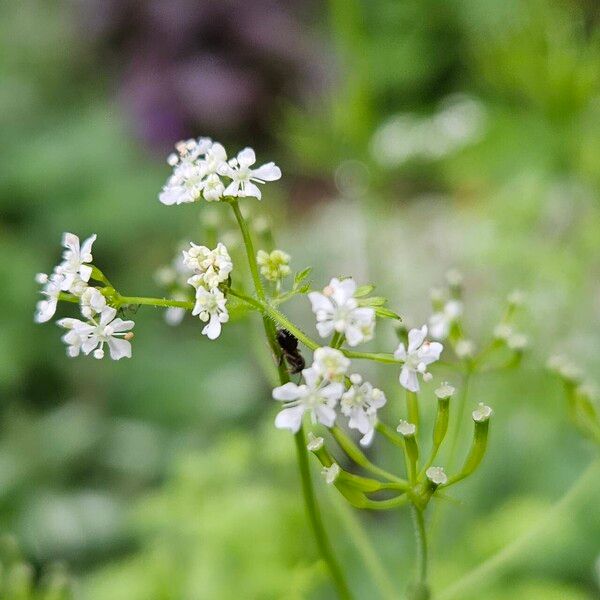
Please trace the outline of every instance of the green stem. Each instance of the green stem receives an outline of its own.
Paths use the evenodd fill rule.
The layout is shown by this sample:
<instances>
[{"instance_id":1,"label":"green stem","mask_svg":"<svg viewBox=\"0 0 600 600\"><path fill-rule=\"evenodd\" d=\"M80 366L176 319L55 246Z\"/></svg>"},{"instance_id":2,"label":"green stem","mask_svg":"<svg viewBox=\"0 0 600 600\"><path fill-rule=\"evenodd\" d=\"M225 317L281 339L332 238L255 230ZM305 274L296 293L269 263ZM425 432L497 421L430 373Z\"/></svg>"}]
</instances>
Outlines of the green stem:
<instances>
[{"instance_id":1,"label":"green stem","mask_svg":"<svg viewBox=\"0 0 600 600\"><path fill-rule=\"evenodd\" d=\"M339 426L335 425L331 428L331 432L334 438L347 455L358 465L374 474L403 486L402 489L408 489L408 482L397 476L373 464L345 433Z\"/></svg>"},{"instance_id":2,"label":"green stem","mask_svg":"<svg viewBox=\"0 0 600 600\"><path fill-rule=\"evenodd\" d=\"M256 254L250 232L247 224L242 214L237 200L233 199L230 203L242 235L248 259L251 275L256 293L260 300L265 301L265 294L263 285L260 277L258 265L256 261Z\"/></svg>"},{"instance_id":3,"label":"green stem","mask_svg":"<svg viewBox=\"0 0 600 600\"><path fill-rule=\"evenodd\" d=\"M363 529L354 512L338 494L334 497L335 507L335 514L341 521L347 531L352 542L358 551L372 576L373 580L381 592L382 596L386 600L397 600L398 592L396 587L382 566L382 562L374 550L370 540ZM328 490L334 491L332 487L328 486Z\"/></svg>"},{"instance_id":4,"label":"green stem","mask_svg":"<svg viewBox=\"0 0 600 600\"><path fill-rule=\"evenodd\" d=\"M298 465L300 473L304 500L310 523L312 527L321 556L327 565L336 587L339 597L343 599L351 599L350 591L335 557L323 524L322 518L316 502L309 467L305 436L302 428L294 435Z\"/></svg>"},{"instance_id":5,"label":"green stem","mask_svg":"<svg viewBox=\"0 0 600 600\"><path fill-rule=\"evenodd\" d=\"M408 421L416 425L418 431L419 425L419 409L418 398L417 393L406 390L406 397L408 417Z\"/></svg>"},{"instance_id":6,"label":"green stem","mask_svg":"<svg viewBox=\"0 0 600 600\"><path fill-rule=\"evenodd\" d=\"M472 375L472 371L467 371L463 379L462 391L459 397L458 401L457 416L454 428L450 451L447 463L447 469L451 470L454 466L461 428L462 426L469 389L470 380Z\"/></svg>"},{"instance_id":7,"label":"green stem","mask_svg":"<svg viewBox=\"0 0 600 600\"><path fill-rule=\"evenodd\" d=\"M129 305L146 305L158 307L171 307L182 308L188 310L192 310L194 306L194 302L190 301L181 301L164 298L141 297L127 296L118 296L118 306Z\"/></svg>"},{"instance_id":8,"label":"green stem","mask_svg":"<svg viewBox=\"0 0 600 600\"><path fill-rule=\"evenodd\" d=\"M305 506L320 554L327 565L339 597L344 600L351 599L350 590L334 554L324 526L316 500L310 472L304 431L302 427L294 436L298 464ZM282 385L289 381L289 374L281 358L281 350L276 339L276 331L271 311L284 319L279 321L283 326L300 339L295 333L300 331L280 313L268 305L256 261L256 255L249 229L236 200L231 200L231 204L242 235L252 278L259 302L241 293L229 290L230 293L256 307L263 312L263 323L267 339L278 367L279 380Z\"/></svg>"},{"instance_id":9,"label":"green stem","mask_svg":"<svg viewBox=\"0 0 600 600\"><path fill-rule=\"evenodd\" d=\"M533 540L541 533L551 533L551 526L561 521L561 513L566 512L579 497L588 491L588 485L590 481L595 481L600 475L600 459L596 459L588 466L562 498L555 503L534 526L477 567L438 595L436 595L436 600L451 600L457 598L465 598L467 593L474 589L478 590L477 597L485 597L484 591L481 587L482 583L495 575L528 548Z\"/></svg>"},{"instance_id":10,"label":"green stem","mask_svg":"<svg viewBox=\"0 0 600 600\"><path fill-rule=\"evenodd\" d=\"M415 533L417 562L417 579L421 587L427 589L427 567L428 557L426 532L423 512L413 504L411 506L411 513L413 521Z\"/></svg>"}]
</instances>

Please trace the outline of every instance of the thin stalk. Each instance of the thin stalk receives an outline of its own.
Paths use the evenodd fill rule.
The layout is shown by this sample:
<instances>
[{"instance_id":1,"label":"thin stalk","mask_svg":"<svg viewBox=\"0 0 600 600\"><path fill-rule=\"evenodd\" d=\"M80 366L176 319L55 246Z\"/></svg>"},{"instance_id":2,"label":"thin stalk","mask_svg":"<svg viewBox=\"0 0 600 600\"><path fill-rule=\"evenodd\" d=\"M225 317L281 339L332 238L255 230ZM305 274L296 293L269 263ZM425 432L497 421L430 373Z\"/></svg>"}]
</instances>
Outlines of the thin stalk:
<instances>
[{"instance_id":1,"label":"thin stalk","mask_svg":"<svg viewBox=\"0 0 600 600\"><path fill-rule=\"evenodd\" d=\"M411 506L411 513L414 525L416 545L417 573L417 580L423 589L427 587L428 550L425 524L423 511L422 511L413 504Z\"/></svg>"},{"instance_id":2,"label":"thin stalk","mask_svg":"<svg viewBox=\"0 0 600 600\"><path fill-rule=\"evenodd\" d=\"M159 307L172 307L183 308L187 310L192 310L194 306L194 302L190 301L181 301L164 298L160 298L129 296L118 296L118 306L129 305L145 305Z\"/></svg>"},{"instance_id":3,"label":"thin stalk","mask_svg":"<svg viewBox=\"0 0 600 600\"><path fill-rule=\"evenodd\" d=\"M310 472L304 431L302 427L294 436L298 464L305 506L319 551L328 568L336 588L339 597L344 600L351 599L350 590L335 556L324 526L316 500ZM268 306L263 286L260 277L254 248L250 232L236 199L230 202L242 235L252 278L260 304L245 295L237 293L237 297L252 304L258 304L261 309ZM264 311L263 322L266 337L278 367L280 383L285 385L289 380L289 374L281 359L281 350L277 342L275 326L271 315ZM291 333L296 334L283 324ZM289 321L289 327L294 325ZM280 312L272 309L276 313Z\"/></svg>"},{"instance_id":4,"label":"thin stalk","mask_svg":"<svg viewBox=\"0 0 600 600\"><path fill-rule=\"evenodd\" d=\"M595 459L588 466L571 487L544 515L536 524L522 535L518 537L494 555L489 558L438 595L436 595L436 600L450 600L464 598L471 590L478 589L478 597L484 597L485 593L481 588L482 583L496 575L505 567L527 549L533 540L542 533L548 533L554 523L561 522L561 514L571 507L580 496L587 492L590 481L595 481L600 475L600 459Z\"/></svg>"},{"instance_id":5,"label":"thin stalk","mask_svg":"<svg viewBox=\"0 0 600 600\"><path fill-rule=\"evenodd\" d=\"M408 421L416 425L418 431L419 425L419 409L418 398L417 393L406 390L406 401L407 405Z\"/></svg>"},{"instance_id":6,"label":"thin stalk","mask_svg":"<svg viewBox=\"0 0 600 600\"><path fill-rule=\"evenodd\" d=\"M469 387L472 374L472 371L467 371L463 379L462 391L458 400L457 417L455 423L451 445L447 463L447 469L451 470L454 466L459 439L465 411L466 403L469 391Z\"/></svg>"},{"instance_id":7,"label":"thin stalk","mask_svg":"<svg viewBox=\"0 0 600 600\"><path fill-rule=\"evenodd\" d=\"M397 600L398 596L398 591L396 586L391 580L385 570L382 566L382 562L374 550L371 542L354 512L338 495L335 499L335 513L349 534L352 542L360 554L374 581L381 592L382 596L386 600ZM332 493L332 498L335 490L330 486L328 488Z\"/></svg>"}]
</instances>

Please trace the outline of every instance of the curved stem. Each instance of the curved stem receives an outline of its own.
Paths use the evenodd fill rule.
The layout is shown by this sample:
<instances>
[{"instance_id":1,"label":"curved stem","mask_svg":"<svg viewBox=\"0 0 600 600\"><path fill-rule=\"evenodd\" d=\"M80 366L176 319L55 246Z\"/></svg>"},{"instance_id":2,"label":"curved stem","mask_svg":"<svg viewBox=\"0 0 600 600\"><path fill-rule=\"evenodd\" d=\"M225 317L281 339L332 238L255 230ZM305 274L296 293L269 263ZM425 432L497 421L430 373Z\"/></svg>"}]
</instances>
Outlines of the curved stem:
<instances>
[{"instance_id":1,"label":"curved stem","mask_svg":"<svg viewBox=\"0 0 600 600\"><path fill-rule=\"evenodd\" d=\"M334 555L333 550L326 532L316 500L310 472L304 431L302 427L294 436L298 466L300 474L304 501L306 509L319 551L328 568L336 588L339 597L344 600L351 599L350 591L340 567ZM264 289L260 277L251 235L246 222L241 213L237 200L231 200L231 204L242 235L252 278L259 301L238 292L229 291L235 296L254 306L263 312L263 323L267 340L270 346L277 364L280 383L285 385L289 380L289 374L284 364L281 360L281 351L276 339L276 332L271 312L281 314L267 304ZM287 328L286 323L282 325Z\"/></svg>"},{"instance_id":2,"label":"curved stem","mask_svg":"<svg viewBox=\"0 0 600 600\"><path fill-rule=\"evenodd\" d=\"M527 548L531 541L541 533L546 532L551 524L560 521L560 514L572 505L578 497L587 491L589 481L597 479L600 474L600 459L595 459L585 470L561 499L554 504L534 526L516 539L438 595L436 595L437 600L451 600L455 598L464 598L466 593L480 585L484 581L491 577L513 560L518 557L521 552ZM480 588L478 595L483 596Z\"/></svg>"}]
</instances>

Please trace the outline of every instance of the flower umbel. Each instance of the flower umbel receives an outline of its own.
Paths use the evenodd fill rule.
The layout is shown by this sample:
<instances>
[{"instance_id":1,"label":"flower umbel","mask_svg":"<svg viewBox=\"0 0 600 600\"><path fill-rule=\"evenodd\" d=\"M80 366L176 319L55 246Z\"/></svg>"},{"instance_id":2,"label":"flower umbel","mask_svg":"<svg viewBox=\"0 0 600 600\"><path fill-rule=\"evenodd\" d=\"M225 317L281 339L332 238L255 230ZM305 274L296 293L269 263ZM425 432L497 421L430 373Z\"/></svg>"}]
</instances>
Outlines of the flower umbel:
<instances>
[{"instance_id":1,"label":"flower umbel","mask_svg":"<svg viewBox=\"0 0 600 600\"><path fill-rule=\"evenodd\" d=\"M205 246L197 245L190 241L191 249L183 251L183 262L185 266L196 273L187 282L195 288L202 286L208 289L216 288L220 284L227 280L233 268L233 264L231 258L225 245L219 242L215 249L211 250Z\"/></svg>"}]
</instances>

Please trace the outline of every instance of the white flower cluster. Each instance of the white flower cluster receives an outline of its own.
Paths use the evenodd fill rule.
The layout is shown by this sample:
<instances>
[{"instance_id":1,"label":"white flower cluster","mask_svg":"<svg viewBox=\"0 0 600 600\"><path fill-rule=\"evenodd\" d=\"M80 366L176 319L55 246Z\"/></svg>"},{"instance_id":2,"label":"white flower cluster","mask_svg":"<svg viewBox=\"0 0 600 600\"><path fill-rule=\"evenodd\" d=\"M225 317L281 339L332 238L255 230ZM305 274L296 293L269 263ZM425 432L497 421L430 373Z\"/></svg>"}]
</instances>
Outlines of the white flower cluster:
<instances>
[{"instance_id":1,"label":"white flower cluster","mask_svg":"<svg viewBox=\"0 0 600 600\"><path fill-rule=\"evenodd\" d=\"M321 337L326 337L336 332L344 335L348 344L352 347L372 339L375 326L375 310L371 307L360 307L354 295L357 289L355 281L351 278L340 280L334 277L322 292L310 292L308 296L317 320L316 328Z\"/></svg>"},{"instance_id":2,"label":"white flower cluster","mask_svg":"<svg viewBox=\"0 0 600 600\"><path fill-rule=\"evenodd\" d=\"M159 201L166 205L189 203L203 199L207 201L218 201L225 197L252 197L261 198L261 192L257 185L280 179L281 171L272 161L257 168L252 168L256 161L255 151L251 148L246 148L240 151L235 158L228 160L225 148L219 142L214 142L209 138L203 137L179 142L176 146L176 152L168 156L168 162L173 168L173 172L159 195Z\"/></svg>"},{"instance_id":3,"label":"white flower cluster","mask_svg":"<svg viewBox=\"0 0 600 600\"><path fill-rule=\"evenodd\" d=\"M62 244L64 248L62 262L56 266L50 276L44 273L38 273L35 280L43 286L41 293L46 297L37 303L35 317L36 322L41 323L49 321L55 314L59 296L61 292L68 292L77 296L81 296L87 287L92 271L91 263L93 259L91 253L93 244L97 236L93 235L88 238L81 244L78 236L71 233L63 233Z\"/></svg>"},{"instance_id":4,"label":"white flower cluster","mask_svg":"<svg viewBox=\"0 0 600 600\"><path fill-rule=\"evenodd\" d=\"M79 297L81 313L85 321L73 318L60 319L56 324L68 330L62 339L67 345L67 355L74 358L82 352L86 355L92 353L95 358L100 359L104 357L104 344L108 346L111 358L115 360L131 356L131 345L129 341L133 336L130 330L135 326L132 320L125 321L116 317L116 309L108 306L104 295L96 288L88 285L92 272L92 247L97 235L92 235L81 244L78 236L71 233L64 233L62 243L64 247L63 260L53 271L52 275L38 274L35 279L43 285L42 293L46 298L37 304L35 320L40 323L50 320L55 315L58 299L62 291Z\"/></svg>"},{"instance_id":5,"label":"white flower cluster","mask_svg":"<svg viewBox=\"0 0 600 600\"><path fill-rule=\"evenodd\" d=\"M207 324L201 332L213 341L221 334L221 326L229 320L229 314L226 306L227 300L220 286L227 281L233 268L233 264L227 249L224 244L218 243L216 248L212 250L204 246L196 245L190 241L190 249L183 251L183 264L194 273L187 281L195 290L195 305L191 314L198 317Z\"/></svg>"},{"instance_id":6,"label":"white flower cluster","mask_svg":"<svg viewBox=\"0 0 600 600\"><path fill-rule=\"evenodd\" d=\"M377 420L377 410L386 404L385 393L364 381L360 375L354 374L350 376L351 386L346 390L343 383L351 361L338 350L328 347L315 349L313 365L302 371L304 383L300 385L290 382L273 389L273 398L286 403L284 407L275 418L276 428L288 429L295 433L300 429L304 413L309 412L313 423L319 423L332 428L336 419L336 406L340 400L342 414L349 417L348 427L358 430L362 434L361 445L368 445L372 441Z\"/></svg>"},{"instance_id":7,"label":"white flower cluster","mask_svg":"<svg viewBox=\"0 0 600 600\"><path fill-rule=\"evenodd\" d=\"M289 265L291 258L289 254L279 249L275 249L269 253L263 250L258 250L256 259L262 276L269 281L274 282L280 281L291 273Z\"/></svg>"}]
</instances>

